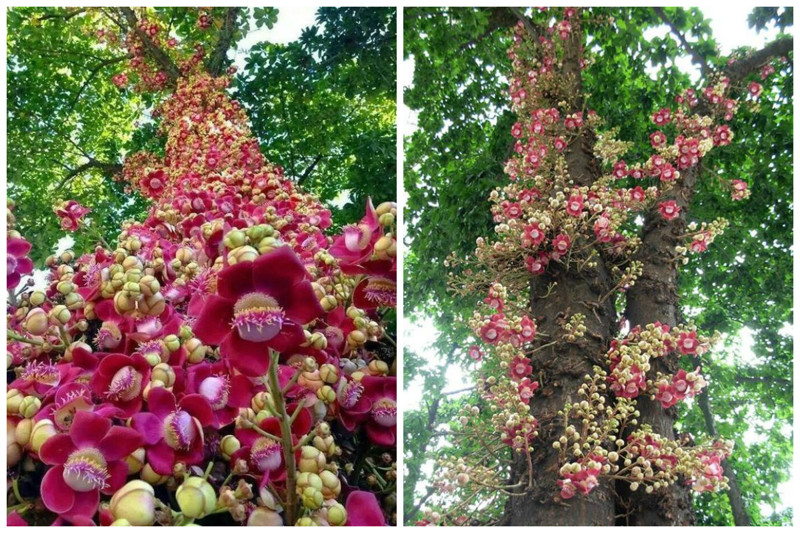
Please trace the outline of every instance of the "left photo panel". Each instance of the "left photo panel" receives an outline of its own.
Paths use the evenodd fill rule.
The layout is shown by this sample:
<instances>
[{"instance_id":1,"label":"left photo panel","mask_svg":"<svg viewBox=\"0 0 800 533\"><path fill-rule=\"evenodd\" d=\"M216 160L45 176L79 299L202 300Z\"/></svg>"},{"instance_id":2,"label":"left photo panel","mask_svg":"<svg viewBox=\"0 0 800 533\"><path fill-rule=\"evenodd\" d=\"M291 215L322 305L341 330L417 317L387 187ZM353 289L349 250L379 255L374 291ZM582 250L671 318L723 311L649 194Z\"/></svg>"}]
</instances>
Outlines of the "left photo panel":
<instances>
[{"instance_id":1,"label":"left photo panel","mask_svg":"<svg viewBox=\"0 0 800 533\"><path fill-rule=\"evenodd\" d=\"M288 7L213 8L17 7L7 9L7 525L396 526L397 452L397 312L396 9L299 6Z\"/></svg>"}]
</instances>

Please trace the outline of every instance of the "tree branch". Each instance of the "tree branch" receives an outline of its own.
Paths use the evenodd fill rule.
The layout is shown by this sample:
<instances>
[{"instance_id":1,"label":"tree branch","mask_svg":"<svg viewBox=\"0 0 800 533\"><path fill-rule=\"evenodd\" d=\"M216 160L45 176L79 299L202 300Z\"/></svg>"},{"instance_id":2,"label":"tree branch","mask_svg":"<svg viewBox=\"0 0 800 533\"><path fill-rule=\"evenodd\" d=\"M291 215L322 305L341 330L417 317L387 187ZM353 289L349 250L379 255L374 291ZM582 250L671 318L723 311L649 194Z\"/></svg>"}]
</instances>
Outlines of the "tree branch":
<instances>
[{"instance_id":1,"label":"tree branch","mask_svg":"<svg viewBox=\"0 0 800 533\"><path fill-rule=\"evenodd\" d=\"M122 170L122 164L103 162L91 159L92 160L73 169L60 181L57 187L60 189L77 176L91 169L96 168L108 174L114 174Z\"/></svg>"},{"instance_id":2,"label":"tree branch","mask_svg":"<svg viewBox=\"0 0 800 533\"><path fill-rule=\"evenodd\" d=\"M785 37L774 41L757 51L744 58L737 61L726 67L724 71L730 79L733 84L742 80L775 57L787 56L789 52L793 50L793 37Z\"/></svg>"},{"instance_id":3,"label":"tree branch","mask_svg":"<svg viewBox=\"0 0 800 533\"><path fill-rule=\"evenodd\" d=\"M685 37L669 18L662 7L653 7L653 9L659 17L670 29L672 34L676 36L683 47L692 57L693 62L697 64L701 69L703 77L706 77L712 70L701 54L695 50Z\"/></svg>"},{"instance_id":4,"label":"tree branch","mask_svg":"<svg viewBox=\"0 0 800 533\"><path fill-rule=\"evenodd\" d=\"M163 50L157 46L147 34L139 28L138 20L134 12L131 8L122 7L120 10L127 22L129 27L129 31L133 31L143 44L145 51L165 72L171 85L176 84L181 75L180 69L176 66Z\"/></svg>"},{"instance_id":5,"label":"tree branch","mask_svg":"<svg viewBox=\"0 0 800 533\"><path fill-rule=\"evenodd\" d=\"M130 58L131 57L127 55L108 59L99 63L96 67L91 70L89 75L83 83L70 104L70 110L74 109L83 92L88 86L90 83L102 69L110 65L115 64Z\"/></svg>"},{"instance_id":6,"label":"tree branch","mask_svg":"<svg viewBox=\"0 0 800 533\"><path fill-rule=\"evenodd\" d=\"M225 62L234 34L237 29L237 22L238 16L242 8L236 7L228 8L225 18L216 46L206 62L206 71L213 76L220 76L225 66Z\"/></svg>"},{"instance_id":7,"label":"tree branch","mask_svg":"<svg viewBox=\"0 0 800 533\"><path fill-rule=\"evenodd\" d=\"M67 21L76 16L82 13L86 12L87 8L80 8L72 11L68 11L64 13L52 14L48 14L37 17L37 20L41 21L45 20L60 19Z\"/></svg>"},{"instance_id":8,"label":"tree branch","mask_svg":"<svg viewBox=\"0 0 800 533\"><path fill-rule=\"evenodd\" d=\"M312 162L306 169L300 178L298 179L297 184L298 186L302 185L305 180L311 175L315 168L322 158L322 154L318 154Z\"/></svg>"}]
</instances>

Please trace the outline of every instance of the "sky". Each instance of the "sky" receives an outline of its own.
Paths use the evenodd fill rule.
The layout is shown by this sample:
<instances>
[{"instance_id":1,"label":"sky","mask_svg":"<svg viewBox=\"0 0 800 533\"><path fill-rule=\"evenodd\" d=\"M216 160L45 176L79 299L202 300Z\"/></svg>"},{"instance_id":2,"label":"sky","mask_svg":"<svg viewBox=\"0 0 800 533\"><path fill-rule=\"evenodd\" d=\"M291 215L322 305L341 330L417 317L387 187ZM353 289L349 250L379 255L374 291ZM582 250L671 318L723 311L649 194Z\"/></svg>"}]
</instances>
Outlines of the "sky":
<instances>
[{"instance_id":1,"label":"sky","mask_svg":"<svg viewBox=\"0 0 800 533\"><path fill-rule=\"evenodd\" d=\"M736 2L719 2L702 8L703 13L710 19L713 32L723 55L727 55L734 49L742 46L761 47L775 38L776 31L763 31L759 33L748 27L747 18L753 7ZM443 356L430 348L436 340L438 333L431 320L421 320L417 323L407 323L403 329L404 342L425 360L433 364L442 360ZM447 382L443 390L446 392L461 389L473 383L470 376L454 364L447 371ZM419 408L423 393L423 383L419 380L403 383L407 387L404 393L404 410ZM416 113L401 103L398 115L400 132L405 138L416 130ZM414 60L405 60L398 68L398 78L402 87L413 85ZM741 331L738 339L742 349L740 354L743 359L755 359L748 347L752 345L752 332ZM699 79L699 69L693 65L690 58L686 56L677 60L676 64L682 70L691 74L693 80ZM794 479L789 480L778 488L784 503L789 501L788 495L794 491ZM646 36L651 37L663 37L671 31L665 24L649 31ZM758 435L745 435L746 440L757 441ZM426 474L432 474L431 465L426 465L423 469ZM400 201L404 203L406 199L405 193L401 190ZM771 513L771 509L765 508L761 510L767 515Z\"/></svg>"}]
</instances>

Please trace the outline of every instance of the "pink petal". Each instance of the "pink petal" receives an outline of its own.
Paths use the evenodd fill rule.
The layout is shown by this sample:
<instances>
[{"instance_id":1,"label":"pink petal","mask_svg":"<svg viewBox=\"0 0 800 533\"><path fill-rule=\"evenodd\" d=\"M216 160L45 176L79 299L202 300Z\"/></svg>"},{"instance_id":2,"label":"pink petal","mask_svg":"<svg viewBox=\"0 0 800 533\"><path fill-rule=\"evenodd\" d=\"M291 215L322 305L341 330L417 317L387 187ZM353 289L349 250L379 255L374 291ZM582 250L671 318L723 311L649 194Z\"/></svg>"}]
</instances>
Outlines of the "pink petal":
<instances>
[{"instance_id":1,"label":"pink petal","mask_svg":"<svg viewBox=\"0 0 800 533\"><path fill-rule=\"evenodd\" d=\"M147 400L148 408L149 411L161 419L163 419L177 409L175 397L172 392L163 387L159 387L150 390Z\"/></svg>"},{"instance_id":2,"label":"pink petal","mask_svg":"<svg viewBox=\"0 0 800 533\"><path fill-rule=\"evenodd\" d=\"M21 276L18 272L15 272L7 274L7 289L13 289L18 285L21 280Z\"/></svg>"},{"instance_id":3,"label":"pink petal","mask_svg":"<svg viewBox=\"0 0 800 533\"><path fill-rule=\"evenodd\" d=\"M238 407L249 407L251 398L252 397L251 390L252 385L249 379L242 375L236 375L231 378L231 385L228 403L229 406Z\"/></svg>"},{"instance_id":4,"label":"pink petal","mask_svg":"<svg viewBox=\"0 0 800 533\"><path fill-rule=\"evenodd\" d=\"M181 399L180 404L181 407L198 420L203 427L210 425L214 419L213 411L207 399L200 394L188 394Z\"/></svg>"},{"instance_id":5,"label":"pink petal","mask_svg":"<svg viewBox=\"0 0 800 533\"><path fill-rule=\"evenodd\" d=\"M364 491L353 491L348 496L346 501L347 519L346 526L385 526L386 524L384 516L379 503L376 497L372 492Z\"/></svg>"},{"instance_id":6,"label":"pink petal","mask_svg":"<svg viewBox=\"0 0 800 533\"><path fill-rule=\"evenodd\" d=\"M51 511L57 514L62 514L71 509L75 501L75 492L66 483L63 479L63 466L56 466L47 471L42 480L41 487L41 497L46 507Z\"/></svg>"},{"instance_id":7,"label":"pink petal","mask_svg":"<svg viewBox=\"0 0 800 533\"><path fill-rule=\"evenodd\" d=\"M367 436L372 443L379 446L390 447L394 447L396 440L396 427L388 428L390 427L384 427L377 424L367 424L365 427Z\"/></svg>"},{"instance_id":8,"label":"pink petal","mask_svg":"<svg viewBox=\"0 0 800 533\"><path fill-rule=\"evenodd\" d=\"M245 375L255 377L265 375L270 364L269 348L272 341L260 343L254 343L243 340L239 337L238 333L234 330L222 343L220 348L223 356L227 357L231 365Z\"/></svg>"},{"instance_id":9,"label":"pink petal","mask_svg":"<svg viewBox=\"0 0 800 533\"><path fill-rule=\"evenodd\" d=\"M33 263L31 259L27 257L17 258L16 272L23 274L29 274L33 269Z\"/></svg>"},{"instance_id":10,"label":"pink petal","mask_svg":"<svg viewBox=\"0 0 800 533\"><path fill-rule=\"evenodd\" d=\"M175 463L175 451L170 447L162 440L162 441L147 449L147 461L155 472L161 475L171 475L173 471L173 467Z\"/></svg>"},{"instance_id":11,"label":"pink petal","mask_svg":"<svg viewBox=\"0 0 800 533\"><path fill-rule=\"evenodd\" d=\"M22 256L26 254L30 251L32 246L29 242L22 238L12 238L7 240L7 253L16 257Z\"/></svg>"},{"instance_id":12,"label":"pink petal","mask_svg":"<svg viewBox=\"0 0 800 533\"><path fill-rule=\"evenodd\" d=\"M253 282L253 262L244 262L224 268L218 275L217 284L217 291L220 296L232 300L238 300L241 296L254 291Z\"/></svg>"},{"instance_id":13,"label":"pink petal","mask_svg":"<svg viewBox=\"0 0 800 533\"><path fill-rule=\"evenodd\" d=\"M108 462L108 469L110 476L107 482L107 486L102 490L103 494L112 495L120 488L124 485L128 475L128 467L126 462L122 460L117 461Z\"/></svg>"},{"instance_id":14,"label":"pink petal","mask_svg":"<svg viewBox=\"0 0 800 533\"><path fill-rule=\"evenodd\" d=\"M301 437L307 434L311 429L313 422L309 409L303 408L291 426L292 433L296 436ZM290 409L293 414L296 409Z\"/></svg>"},{"instance_id":15,"label":"pink petal","mask_svg":"<svg viewBox=\"0 0 800 533\"><path fill-rule=\"evenodd\" d=\"M68 457L76 448L70 436L66 434L58 434L47 439L42 445L39 452L39 457L45 464L54 465L64 465Z\"/></svg>"},{"instance_id":16,"label":"pink petal","mask_svg":"<svg viewBox=\"0 0 800 533\"><path fill-rule=\"evenodd\" d=\"M111 420L100 415L87 411L79 411L75 415L70 431L70 436L77 447L96 447L103 438L108 432L112 425Z\"/></svg>"},{"instance_id":17,"label":"pink petal","mask_svg":"<svg viewBox=\"0 0 800 533\"><path fill-rule=\"evenodd\" d=\"M103 454L107 461L116 461L127 456L145 443L142 436L136 429L118 426L114 426L108 433L98 446L99 451Z\"/></svg>"},{"instance_id":18,"label":"pink petal","mask_svg":"<svg viewBox=\"0 0 800 533\"><path fill-rule=\"evenodd\" d=\"M7 526L14 527L25 526L29 525L20 515L17 511L13 511L7 515Z\"/></svg>"},{"instance_id":19,"label":"pink petal","mask_svg":"<svg viewBox=\"0 0 800 533\"><path fill-rule=\"evenodd\" d=\"M203 308L195 322L192 329L196 336L206 344L217 345L232 331L233 309L235 301L214 295L208 297Z\"/></svg>"},{"instance_id":20,"label":"pink petal","mask_svg":"<svg viewBox=\"0 0 800 533\"><path fill-rule=\"evenodd\" d=\"M305 335L302 327L297 324L290 322L285 322L280 332L275 338L271 339L268 343L274 350L280 353L284 353L296 347L305 342Z\"/></svg>"},{"instance_id":21,"label":"pink petal","mask_svg":"<svg viewBox=\"0 0 800 533\"><path fill-rule=\"evenodd\" d=\"M145 444L150 445L155 444L163 438L163 423L161 419L152 413L137 413L132 418L132 427L142 435Z\"/></svg>"},{"instance_id":22,"label":"pink petal","mask_svg":"<svg viewBox=\"0 0 800 533\"><path fill-rule=\"evenodd\" d=\"M310 282L304 280L294 285L291 290L289 303L284 309L285 315L294 322L301 324L306 324L323 315L324 311L320 305L315 293Z\"/></svg>"},{"instance_id":23,"label":"pink petal","mask_svg":"<svg viewBox=\"0 0 800 533\"><path fill-rule=\"evenodd\" d=\"M75 492L74 504L69 512L62 514L66 520L74 525L87 525L90 523L94 525L91 519L97 513L99 502L99 489L86 492Z\"/></svg>"}]
</instances>

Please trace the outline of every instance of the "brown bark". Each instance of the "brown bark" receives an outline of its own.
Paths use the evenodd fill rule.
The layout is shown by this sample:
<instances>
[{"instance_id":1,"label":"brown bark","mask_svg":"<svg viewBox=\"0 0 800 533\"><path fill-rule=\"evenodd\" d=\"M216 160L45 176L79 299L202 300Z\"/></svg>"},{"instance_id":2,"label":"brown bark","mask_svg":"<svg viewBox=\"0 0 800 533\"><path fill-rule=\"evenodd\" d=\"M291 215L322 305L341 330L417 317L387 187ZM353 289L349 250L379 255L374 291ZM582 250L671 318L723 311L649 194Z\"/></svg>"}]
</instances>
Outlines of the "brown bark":
<instances>
[{"instance_id":1,"label":"brown bark","mask_svg":"<svg viewBox=\"0 0 800 533\"><path fill-rule=\"evenodd\" d=\"M686 221L699 171L697 166L682 173L682 179L676 187L664 195L664 200L674 199L681 209L679 217L668 223L654 209L647 214L641 235L642 245L635 258L643 263L643 274L628 292L626 316L632 326L649 324L657 321L674 327L681 320L678 293L678 270L674 250L679 241L678 236L685 233ZM661 525L692 525L694 521L689 488L679 482L649 495L643 492L630 493L624 483L619 484L618 490L623 496L630 495L630 505L626 510L627 524L648 526ZM792 46L792 39L781 39L728 66L724 73L735 83L741 81L775 56L787 54ZM678 412L673 408L664 410L657 402L640 395L638 403L640 424L649 424L654 431L669 439L675 439L674 425ZM658 371L669 375L678 369L678 358L673 355L654 360L648 376L654 376ZM702 115L708 112L703 103L694 111Z\"/></svg>"},{"instance_id":2,"label":"brown bark","mask_svg":"<svg viewBox=\"0 0 800 533\"><path fill-rule=\"evenodd\" d=\"M506 524L511 525L562 525L577 526L614 524L614 496L612 482L603 481L588 495L562 501L557 483L561 464L559 452L551 446L563 433L563 418L557 414L565 405L578 399L577 392L594 365L602 365L607 343L615 332L616 316L611 300L598 304L613 286L602 256L598 256L596 267L577 272L574 268L569 270L551 263L546 274L533 280L531 287L531 307L542 338L555 339L563 334L563 321L578 312L585 315L586 335L579 343L562 342L537 352L531 358L535 374L542 376L541 394L536 401L536 415L539 422L539 437L533 441L532 459L534 475L532 488L523 494L510 497L506 509ZM600 176L600 167L592 151L593 135L587 131L567 148L565 156L570 176L578 185L589 185ZM581 26L577 23L565 47L563 72L569 85L570 105L574 111L582 110L580 55L582 36ZM511 484L528 481L527 456L517 453L512 469ZM556 284L545 298L551 283Z\"/></svg>"}]
</instances>

